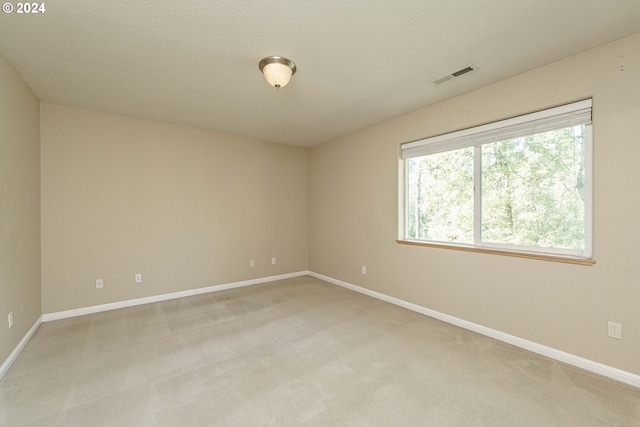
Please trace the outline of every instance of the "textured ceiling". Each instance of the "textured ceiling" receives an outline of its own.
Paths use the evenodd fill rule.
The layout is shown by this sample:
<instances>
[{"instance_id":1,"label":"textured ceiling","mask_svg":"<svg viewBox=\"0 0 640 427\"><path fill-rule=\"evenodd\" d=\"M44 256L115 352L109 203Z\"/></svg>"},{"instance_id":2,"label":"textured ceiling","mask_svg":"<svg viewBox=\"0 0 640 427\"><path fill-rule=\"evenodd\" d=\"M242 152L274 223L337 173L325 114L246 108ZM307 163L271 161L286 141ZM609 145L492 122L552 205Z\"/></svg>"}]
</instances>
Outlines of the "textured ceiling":
<instances>
[{"instance_id":1,"label":"textured ceiling","mask_svg":"<svg viewBox=\"0 0 640 427\"><path fill-rule=\"evenodd\" d=\"M0 14L0 48L42 101L134 116L302 146L314 145L403 113L445 99L640 31L640 0L300 0L179 2L166 0L140 1L57 0L45 2L45 14ZM258 68L259 59L272 54L291 58L299 67L290 84L278 92L266 83ZM435 87L429 81L470 63L480 70Z\"/></svg>"}]
</instances>

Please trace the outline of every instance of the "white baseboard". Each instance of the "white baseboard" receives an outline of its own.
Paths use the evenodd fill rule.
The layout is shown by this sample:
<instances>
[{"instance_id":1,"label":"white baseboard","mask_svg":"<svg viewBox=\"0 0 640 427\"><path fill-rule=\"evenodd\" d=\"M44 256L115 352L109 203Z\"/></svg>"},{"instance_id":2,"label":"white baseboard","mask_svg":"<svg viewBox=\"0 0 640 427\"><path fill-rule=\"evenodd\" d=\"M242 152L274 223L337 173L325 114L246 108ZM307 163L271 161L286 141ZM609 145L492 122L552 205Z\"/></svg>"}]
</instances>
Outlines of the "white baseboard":
<instances>
[{"instance_id":1,"label":"white baseboard","mask_svg":"<svg viewBox=\"0 0 640 427\"><path fill-rule=\"evenodd\" d=\"M41 324L43 320L41 315L36 321L9 356L2 364L0 367L0 380L2 380L6 374L21 352L35 333Z\"/></svg>"},{"instance_id":2,"label":"white baseboard","mask_svg":"<svg viewBox=\"0 0 640 427\"><path fill-rule=\"evenodd\" d=\"M640 388L640 376L606 365L508 334L424 307L393 297L320 274L308 270L292 273L218 285L166 294L112 303L59 312L44 314L40 317L3 364L0 367L0 380L2 379L42 322L51 321L111 310L218 291L308 275L325 281L419 313L527 350L583 369Z\"/></svg>"},{"instance_id":3,"label":"white baseboard","mask_svg":"<svg viewBox=\"0 0 640 427\"><path fill-rule=\"evenodd\" d=\"M640 376L632 373L628 372L543 345L505 333L468 321L433 310L393 297L317 273L309 272L311 276L337 285L375 298L454 325L498 340L577 367L640 388Z\"/></svg>"},{"instance_id":4,"label":"white baseboard","mask_svg":"<svg viewBox=\"0 0 640 427\"><path fill-rule=\"evenodd\" d=\"M81 308L58 312L43 314L42 321L46 322L112 310L140 305L174 299L218 291L235 288L248 286L296 277L308 275L308 270L280 275L260 278L194 289L159 295L105 304Z\"/></svg>"}]
</instances>

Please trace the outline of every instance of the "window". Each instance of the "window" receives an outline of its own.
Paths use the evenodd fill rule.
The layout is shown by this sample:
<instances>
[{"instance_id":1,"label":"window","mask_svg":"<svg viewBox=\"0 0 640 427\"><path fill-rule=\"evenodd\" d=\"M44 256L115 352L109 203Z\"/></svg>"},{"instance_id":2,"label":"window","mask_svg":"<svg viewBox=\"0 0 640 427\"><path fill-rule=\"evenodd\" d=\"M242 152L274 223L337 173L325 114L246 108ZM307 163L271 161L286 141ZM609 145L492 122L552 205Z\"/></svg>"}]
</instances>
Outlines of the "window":
<instances>
[{"instance_id":1,"label":"window","mask_svg":"<svg viewBox=\"0 0 640 427\"><path fill-rule=\"evenodd\" d=\"M543 254L560 257L591 258L591 145L591 99L534 113L405 144L401 148L404 169L404 194L402 206L401 240L491 249L502 251Z\"/></svg>"}]
</instances>

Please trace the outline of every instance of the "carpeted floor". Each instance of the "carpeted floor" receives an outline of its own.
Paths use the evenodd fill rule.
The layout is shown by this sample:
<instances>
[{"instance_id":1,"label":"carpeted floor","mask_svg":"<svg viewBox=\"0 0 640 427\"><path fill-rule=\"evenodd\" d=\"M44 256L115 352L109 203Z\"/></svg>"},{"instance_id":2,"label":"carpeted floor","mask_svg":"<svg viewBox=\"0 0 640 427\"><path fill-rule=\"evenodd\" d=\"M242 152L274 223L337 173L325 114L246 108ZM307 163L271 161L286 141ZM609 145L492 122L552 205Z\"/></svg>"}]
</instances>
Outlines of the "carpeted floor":
<instances>
[{"instance_id":1,"label":"carpeted floor","mask_svg":"<svg viewBox=\"0 0 640 427\"><path fill-rule=\"evenodd\" d=\"M628 386L307 276L58 321L43 324L0 384L0 425L119 426L165 425L170 426L550 426L640 426L640 389Z\"/></svg>"}]
</instances>

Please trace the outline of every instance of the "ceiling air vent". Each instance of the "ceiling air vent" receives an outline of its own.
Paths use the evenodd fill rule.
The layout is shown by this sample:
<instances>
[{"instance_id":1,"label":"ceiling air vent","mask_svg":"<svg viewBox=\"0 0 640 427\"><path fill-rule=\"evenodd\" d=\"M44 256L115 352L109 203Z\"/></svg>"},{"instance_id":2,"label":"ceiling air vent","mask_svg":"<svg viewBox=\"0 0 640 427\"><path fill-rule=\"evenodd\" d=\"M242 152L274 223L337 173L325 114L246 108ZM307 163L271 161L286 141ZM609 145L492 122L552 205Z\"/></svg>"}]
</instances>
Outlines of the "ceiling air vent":
<instances>
[{"instance_id":1,"label":"ceiling air vent","mask_svg":"<svg viewBox=\"0 0 640 427\"><path fill-rule=\"evenodd\" d=\"M445 82L477 70L479 68L471 64L467 66L457 70L450 72L442 76L431 81L431 83L435 85L439 85Z\"/></svg>"}]
</instances>

